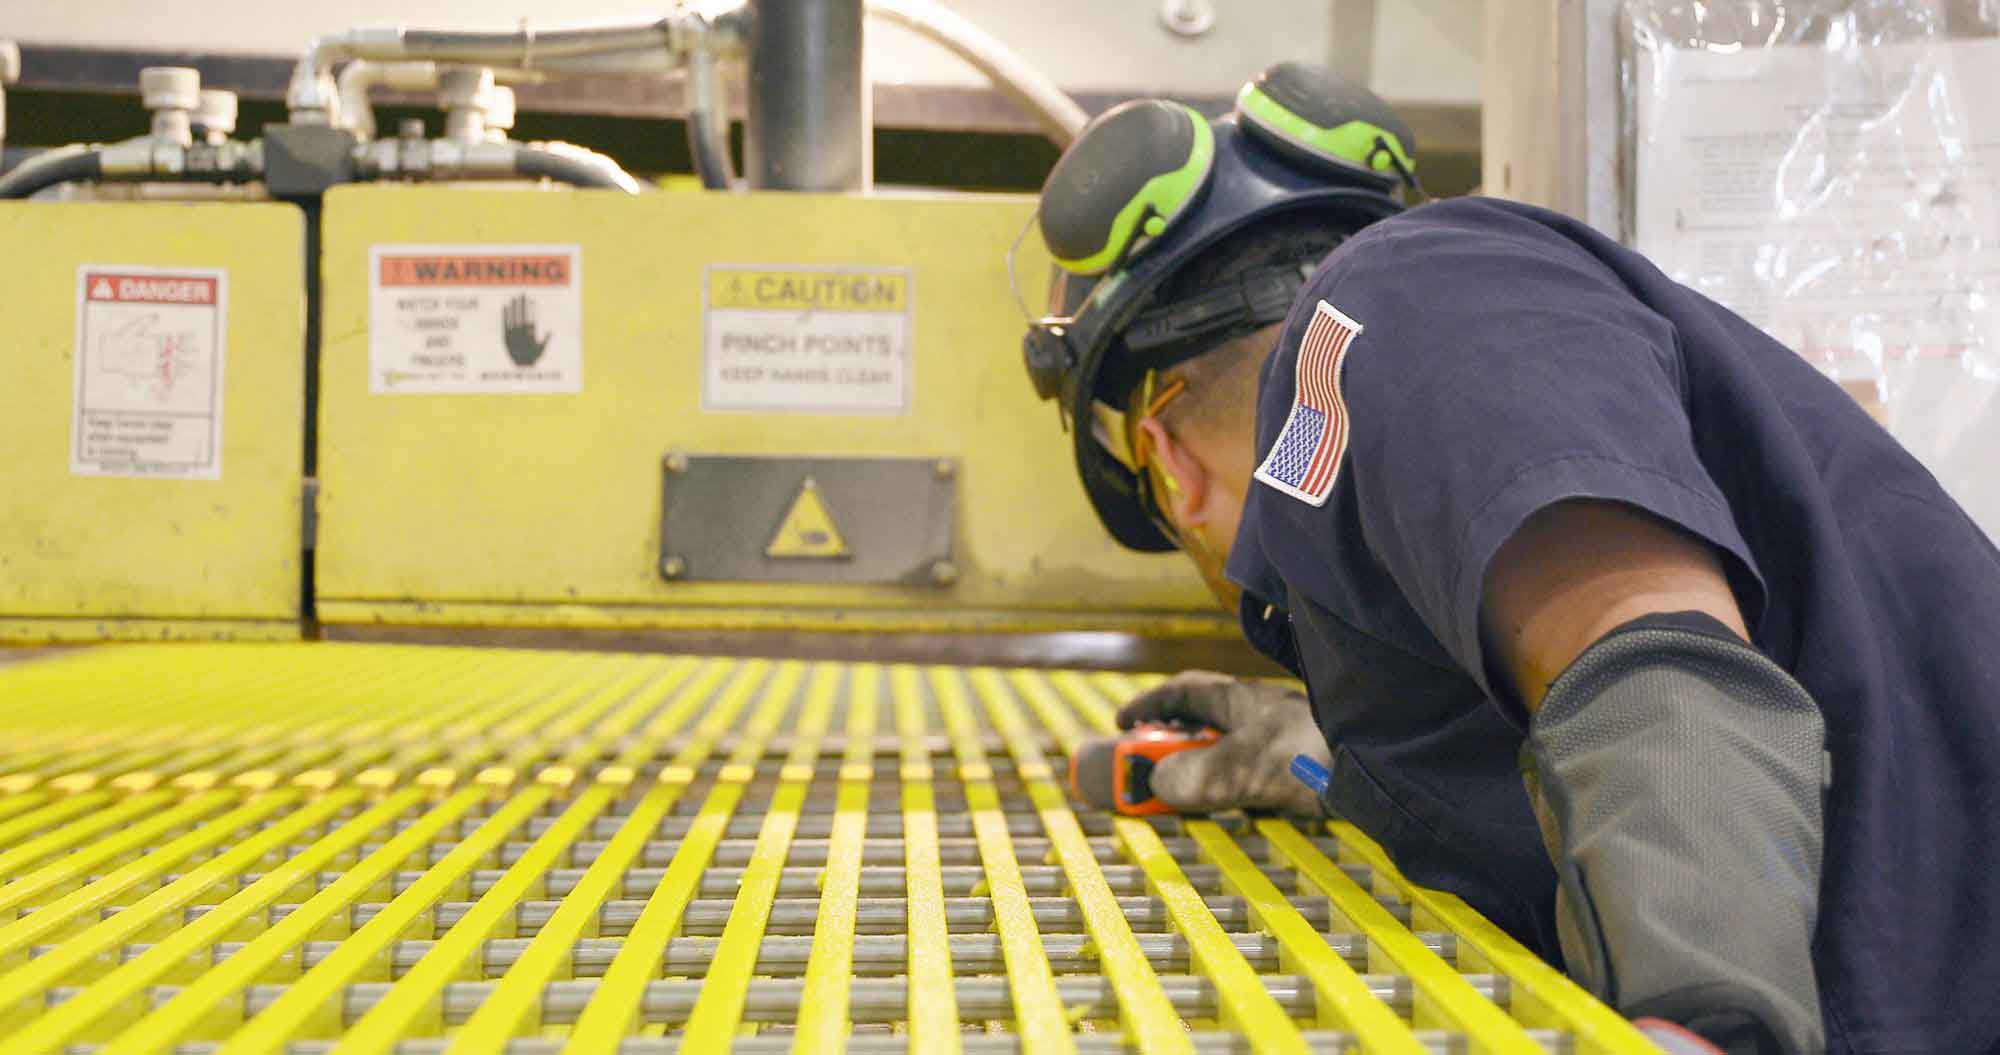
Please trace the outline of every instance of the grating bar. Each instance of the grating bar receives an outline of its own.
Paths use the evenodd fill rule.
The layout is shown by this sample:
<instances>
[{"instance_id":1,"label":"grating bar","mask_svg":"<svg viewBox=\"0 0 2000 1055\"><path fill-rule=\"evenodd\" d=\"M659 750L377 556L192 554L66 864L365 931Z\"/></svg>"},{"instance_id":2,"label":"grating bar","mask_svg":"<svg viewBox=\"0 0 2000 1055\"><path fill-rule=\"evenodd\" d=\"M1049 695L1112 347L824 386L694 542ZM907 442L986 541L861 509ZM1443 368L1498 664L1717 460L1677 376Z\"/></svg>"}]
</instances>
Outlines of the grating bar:
<instances>
[{"instance_id":1,"label":"grating bar","mask_svg":"<svg viewBox=\"0 0 2000 1055\"><path fill-rule=\"evenodd\" d=\"M876 976L902 975L907 959L907 941L902 934L856 934L841 944L818 941L817 932L792 936L768 936L760 942L755 974L762 976L795 976L805 972L811 953L831 948L843 949L848 969L835 976L844 981L849 974ZM1005 973L999 942L994 934L955 934L948 941L955 972L978 974ZM1100 953L1091 938L1079 933L1062 934L1043 931L1043 948L1055 973L1086 973L1096 970ZM714 938L685 937L671 939L661 953L659 973L664 976L703 977L718 948ZM1174 934L1134 932L1133 945L1156 971L1188 971L1187 945ZM579 939L570 952L573 977L599 977L625 944L616 938ZM401 977L436 945L429 939L399 940L373 952L382 958L376 971L389 980ZM1261 971L1277 971L1281 946L1266 935L1234 932L1229 935L1241 953ZM512 965L528 944L528 939L495 939L483 945L478 963L484 972L502 973ZM1366 970L1370 949L1366 935L1319 934L1335 954L1359 970ZM308 971L357 945L351 942L320 940L300 945L298 966ZM1453 948L1451 935L1432 932L1418 936L1428 950L1447 957ZM119 963L136 958L154 946L141 943L121 947L111 955ZM245 942L219 942L213 946L211 960L224 960L244 948ZM58 946L37 946L32 955L47 955Z\"/></svg>"},{"instance_id":2,"label":"grating bar","mask_svg":"<svg viewBox=\"0 0 2000 1055\"><path fill-rule=\"evenodd\" d=\"M1156 679L1112 674L386 646L306 644L135 646L86 651L0 670L0 993L0 1055L64 1052L313 1053L926 1052L1303 1052L1632 1055L1650 1050L1630 1026L1452 897L1411 885L1376 844L1345 823L1308 831L1281 819L1114 818L1072 802L1057 775L1083 738L1110 731L1116 704Z\"/></svg>"}]
</instances>

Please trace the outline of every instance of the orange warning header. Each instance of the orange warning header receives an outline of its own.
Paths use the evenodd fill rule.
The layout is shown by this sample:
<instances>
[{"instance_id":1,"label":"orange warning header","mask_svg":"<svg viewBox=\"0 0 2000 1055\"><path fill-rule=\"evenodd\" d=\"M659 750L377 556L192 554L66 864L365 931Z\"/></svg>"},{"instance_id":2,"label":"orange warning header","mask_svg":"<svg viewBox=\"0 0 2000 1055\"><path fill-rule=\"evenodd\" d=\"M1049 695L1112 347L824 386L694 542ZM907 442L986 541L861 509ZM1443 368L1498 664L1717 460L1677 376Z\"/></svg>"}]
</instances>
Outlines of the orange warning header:
<instances>
[{"instance_id":1,"label":"orange warning header","mask_svg":"<svg viewBox=\"0 0 2000 1055\"><path fill-rule=\"evenodd\" d=\"M88 272L85 277L86 298L92 301L200 305L212 305L216 303L217 280L212 277L161 275L140 275Z\"/></svg>"},{"instance_id":2,"label":"orange warning header","mask_svg":"<svg viewBox=\"0 0 2000 1055\"><path fill-rule=\"evenodd\" d=\"M454 254L450 255L385 255L380 257L380 285L385 286L564 286L570 282L570 258L562 254L516 254L476 255Z\"/></svg>"}]
</instances>

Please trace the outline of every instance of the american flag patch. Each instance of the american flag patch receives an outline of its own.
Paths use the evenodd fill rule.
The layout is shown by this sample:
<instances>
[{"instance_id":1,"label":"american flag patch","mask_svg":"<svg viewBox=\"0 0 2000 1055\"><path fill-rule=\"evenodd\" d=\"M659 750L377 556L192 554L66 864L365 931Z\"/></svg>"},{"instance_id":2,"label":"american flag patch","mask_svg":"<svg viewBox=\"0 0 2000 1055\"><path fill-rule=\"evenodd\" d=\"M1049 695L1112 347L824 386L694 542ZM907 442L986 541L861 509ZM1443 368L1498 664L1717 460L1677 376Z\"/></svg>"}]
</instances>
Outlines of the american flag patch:
<instances>
[{"instance_id":1,"label":"american flag patch","mask_svg":"<svg viewBox=\"0 0 2000 1055\"><path fill-rule=\"evenodd\" d=\"M1341 370L1346 352L1364 327L1324 301L1320 302L1300 344L1295 366L1295 394L1293 406L1276 441L1255 473L1257 479L1316 508L1324 505L1329 498L1348 439L1348 420L1341 388Z\"/></svg>"}]
</instances>

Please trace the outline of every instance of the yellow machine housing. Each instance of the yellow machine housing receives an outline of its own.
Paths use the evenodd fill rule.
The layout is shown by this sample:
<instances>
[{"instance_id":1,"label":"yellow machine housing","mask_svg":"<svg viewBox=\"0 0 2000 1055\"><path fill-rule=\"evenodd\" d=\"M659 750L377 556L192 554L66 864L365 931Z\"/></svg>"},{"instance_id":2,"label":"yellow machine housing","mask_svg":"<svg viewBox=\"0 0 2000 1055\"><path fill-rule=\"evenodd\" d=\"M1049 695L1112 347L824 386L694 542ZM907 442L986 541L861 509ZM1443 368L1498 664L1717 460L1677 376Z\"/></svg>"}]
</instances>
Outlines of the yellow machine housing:
<instances>
[{"instance_id":1,"label":"yellow machine housing","mask_svg":"<svg viewBox=\"0 0 2000 1055\"><path fill-rule=\"evenodd\" d=\"M0 311L8 321L6 381L0 384L5 456L0 458L0 511L0 641L204 637L294 638L299 635L304 354L303 217L293 206L272 204L9 203L0 203L0 243L14 250L0 259ZM217 308L227 343L220 380L221 456L217 479L78 475L70 463L80 401L76 353L83 336L81 274L89 266L120 272L213 271L223 275L226 298ZM151 334L145 312L126 312L120 324Z\"/></svg>"},{"instance_id":2,"label":"yellow machine housing","mask_svg":"<svg viewBox=\"0 0 2000 1055\"><path fill-rule=\"evenodd\" d=\"M1007 255L1034 209L1030 197L946 195L614 194L353 186L330 191L325 208L317 613L324 622L559 627L910 630L1133 630L1153 635L1230 635L1234 630L1181 559L1124 553L1105 535L1072 477L1069 437L1024 380L1016 352L1024 318L1009 284ZM925 584L676 581L661 573L662 461L674 454L802 458L899 456L945 461L956 478L951 566ZM574 246L581 277L582 387L573 393L446 394L372 390L370 251L384 246ZM787 270L836 269L907 276L912 381L907 412L835 414L704 410L704 312L735 304L716 276ZM1039 310L1050 265L1036 238L1027 238L1015 262L1026 302ZM845 547L861 548L855 524L835 524ZM778 525L755 522L745 527L761 547Z\"/></svg>"}]
</instances>

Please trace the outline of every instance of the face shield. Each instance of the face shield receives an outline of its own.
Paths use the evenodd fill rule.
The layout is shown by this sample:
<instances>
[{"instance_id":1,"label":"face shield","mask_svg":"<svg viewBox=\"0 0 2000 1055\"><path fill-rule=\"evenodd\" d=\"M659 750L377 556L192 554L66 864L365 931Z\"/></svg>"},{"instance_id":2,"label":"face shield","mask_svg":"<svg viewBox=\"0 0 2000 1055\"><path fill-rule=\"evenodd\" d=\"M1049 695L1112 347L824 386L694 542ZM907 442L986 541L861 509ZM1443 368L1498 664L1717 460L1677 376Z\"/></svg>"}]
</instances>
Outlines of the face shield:
<instances>
[{"instance_id":1,"label":"face shield","mask_svg":"<svg viewBox=\"0 0 2000 1055\"><path fill-rule=\"evenodd\" d=\"M1045 186L1036 221L1058 266L1047 315L1030 323L1023 345L1024 362L1038 395L1056 403L1071 434L1078 474L1100 520L1120 544L1139 551L1162 551L1177 545L1167 510L1172 480L1149 456L1136 424L1181 394L1159 383L1161 372L1239 335L1283 320L1311 269L1289 266L1249 269L1229 282L1171 303L1159 300L1158 290L1185 264L1223 238L1254 223L1294 211L1333 216L1356 229L1399 211L1392 175L1384 176L1368 158L1389 156L1375 145L1357 161L1313 152L1346 150L1354 133L1336 141L1321 135L1309 151L1286 140L1348 113L1340 128L1359 122L1380 133L1383 117L1363 122L1357 108L1374 97L1333 77L1344 94L1326 103L1326 70L1282 63L1244 89L1237 113L1212 122L1179 103L1146 99L1124 104L1097 118L1059 162ZM1308 118L1281 101L1275 111L1263 101L1293 96L1321 99ZM1395 158L1406 158L1407 131L1398 124L1393 138ZM1285 127L1268 115L1254 118L1247 107L1299 118Z\"/></svg>"}]
</instances>

